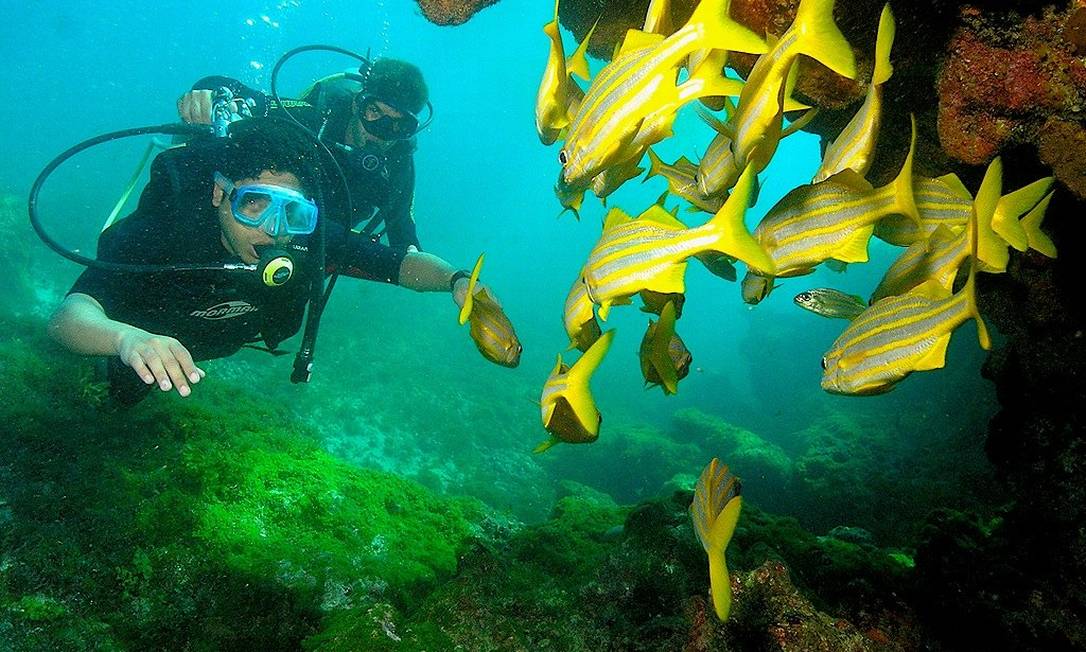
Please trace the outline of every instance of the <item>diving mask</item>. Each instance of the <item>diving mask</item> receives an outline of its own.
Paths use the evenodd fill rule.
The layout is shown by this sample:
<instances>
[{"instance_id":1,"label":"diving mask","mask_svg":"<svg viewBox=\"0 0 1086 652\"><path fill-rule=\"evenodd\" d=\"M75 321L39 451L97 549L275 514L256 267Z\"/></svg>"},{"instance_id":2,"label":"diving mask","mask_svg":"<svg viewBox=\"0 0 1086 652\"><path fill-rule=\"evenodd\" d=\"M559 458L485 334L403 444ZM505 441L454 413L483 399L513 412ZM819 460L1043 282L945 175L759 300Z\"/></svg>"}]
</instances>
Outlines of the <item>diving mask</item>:
<instances>
[{"instance_id":1,"label":"diving mask","mask_svg":"<svg viewBox=\"0 0 1086 652\"><path fill-rule=\"evenodd\" d=\"M398 117L394 117L384 112L378 103L384 101L370 96L359 98L359 117L363 124L363 128L371 135L381 140L387 141L406 140L416 135L420 129L418 117L407 111L397 109L402 114Z\"/></svg>"},{"instance_id":2,"label":"diving mask","mask_svg":"<svg viewBox=\"0 0 1086 652\"><path fill-rule=\"evenodd\" d=\"M314 231L317 223L318 208L315 202L295 190L281 186L266 184L249 184L238 186L217 171L214 176L215 181L229 197L233 216L239 223L252 227L261 228L272 237L309 234Z\"/></svg>"}]
</instances>

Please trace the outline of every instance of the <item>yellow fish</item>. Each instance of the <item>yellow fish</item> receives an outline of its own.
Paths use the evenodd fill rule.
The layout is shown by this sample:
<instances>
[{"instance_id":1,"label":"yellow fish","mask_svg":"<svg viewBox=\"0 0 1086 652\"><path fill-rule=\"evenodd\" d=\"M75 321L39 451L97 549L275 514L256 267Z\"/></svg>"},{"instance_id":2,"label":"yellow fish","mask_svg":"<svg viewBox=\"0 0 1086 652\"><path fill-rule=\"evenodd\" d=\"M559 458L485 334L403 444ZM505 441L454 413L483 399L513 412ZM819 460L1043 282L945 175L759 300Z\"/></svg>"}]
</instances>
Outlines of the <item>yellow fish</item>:
<instances>
[{"instance_id":1,"label":"yellow fish","mask_svg":"<svg viewBox=\"0 0 1086 652\"><path fill-rule=\"evenodd\" d=\"M697 71L680 86L676 86L679 64L694 50L705 48L724 48L757 54L765 51L764 41L728 16L730 0L705 0L700 2L686 25L667 37L630 29L618 54L594 79L570 125L565 145L559 156L565 181L572 185L593 177L606 167L629 156L630 152L655 143L668 135L675 112L685 103L704 96L738 94L741 83L707 69Z\"/></svg>"},{"instance_id":2,"label":"yellow fish","mask_svg":"<svg viewBox=\"0 0 1086 652\"><path fill-rule=\"evenodd\" d=\"M893 70L889 59L895 32L895 24L889 3L882 10L876 40L875 68L864 103L840 134L826 149L822 162L811 183L817 183L845 169L851 169L861 176L865 176L872 162L881 119L882 101L882 86L891 76Z\"/></svg>"},{"instance_id":3,"label":"yellow fish","mask_svg":"<svg viewBox=\"0 0 1086 652\"><path fill-rule=\"evenodd\" d=\"M692 362L692 356L682 340L675 331L676 313L675 305L669 301L661 312L659 322L650 321L639 350L640 365L646 384L662 386L665 394L670 395L677 393L677 382L686 377Z\"/></svg>"},{"instance_id":4,"label":"yellow fish","mask_svg":"<svg viewBox=\"0 0 1086 652\"><path fill-rule=\"evenodd\" d=\"M619 209L611 209L606 219L601 237L589 255L584 277L590 299L599 307L598 316L605 321L612 305L628 301L631 296L643 290L650 290L663 293L681 293L684 289L684 277L687 259L702 253L711 252L732 256L753 266L772 269L773 263L747 230L743 220L753 186L754 174L749 168L741 176L731 197L707 223L699 227L687 228L659 205L653 205L637 219L632 219Z\"/></svg>"},{"instance_id":5,"label":"yellow fish","mask_svg":"<svg viewBox=\"0 0 1086 652\"><path fill-rule=\"evenodd\" d=\"M585 186L567 186L559 174L559 178L554 187L554 192L556 197L564 210L558 215L560 216L568 211L573 213L574 217L579 221L579 212L583 204L584 197L587 187Z\"/></svg>"},{"instance_id":6,"label":"yellow fish","mask_svg":"<svg viewBox=\"0 0 1086 652\"><path fill-rule=\"evenodd\" d=\"M583 352L587 350L601 336L601 330L593 311L593 305L587 294L587 289L582 281L583 271L575 281L568 294L565 302L563 320L566 333L570 340L570 348L576 348Z\"/></svg>"},{"instance_id":7,"label":"yellow fish","mask_svg":"<svg viewBox=\"0 0 1086 652\"><path fill-rule=\"evenodd\" d=\"M997 204L992 219L991 229L1016 250L1023 252L1029 249L1029 236L1020 218L1040 202L1049 190L1054 180L1054 177L1046 177L1012 192L1002 196Z\"/></svg>"},{"instance_id":8,"label":"yellow fish","mask_svg":"<svg viewBox=\"0 0 1086 652\"><path fill-rule=\"evenodd\" d=\"M983 349L990 349L990 338L976 303L975 279L977 268L978 221L990 222L999 191L998 184L991 181L988 174L978 193L975 211L971 223L972 258L967 282L960 292L953 294L936 280L929 280L907 293L881 299L873 304L851 323L833 344L822 361L823 371L821 385L826 392L850 395L878 394L889 391L900 381L913 372L940 368L945 365L946 350L954 330L969 319L977 320L979 342Z\"/></svg>"},{"instance_id":9,"label":"yellow fish","mask_svg":"<svg viewBox=\"0 0 1086 652\"><path fill-rule=\"evenodd\" d=\"M729 615L732 600L730 582L725 556L725 551L734 533L741 509L741 484L738 478L729 472L727 465L722 464L714 457L701 474L695 488L694 497L690 509L695 532L708 556L711 592L715 613L721 621L726 621Z\"/></svg>"},{"instance_id":10,"label":"yellow fish","mask_svg":"<svg viewBox=\"0 0 1086 652\"><path fill-rule=\"evenodd\" d=\"M480 352L485 358L501 366L514 368L518 366L523 349L512 324L489 289L476 287L483 258L481 254L470 277L465 304L466 312L462 309L461 318L470 321L469 331L473 341Z\"/></svg>"},{"instance_id":11,"label":"yellow fish","mask_svg":"<svg viewBox=\"0 0 1086 652\"><path fill-rule=\"evenodd\" d=\"M763 152L753 161L763 168L769 157L763 150L774 150L780 137L779 114L788 107L783 106L783 99L789 95L786 85L797 57L802 54L812 57L843 77L854 79L857 74L852 49L833 21L833 0L801 0L793 23L768 53L758 59L741 92L737 112L733 120L735 132L732 146L737 166L745 167L757 149L762 148Z\"/></svg>"},{"instance_id":12,"label":"yellow fish","mask_svg":"<svg viewBox=\"0 0 1086 652\"><path fill-rule=\"evenodd\" d=\"M556 0L554 19L546 24L543 29L550 41L550 47L547 64L537 93L535 117L537 133L543 145L549 145L556 141L562 129L568 126L570 121L571 89L581 90L570 79L570 74L576 74L588 81L589 71L586 56L587 47L596 25L594 25L578 48L568 61L565 59L561 33L559 28L558 5Z\"/></svg>"},{"instance_id":13,"label":"yellow fish","mask_svg":"<svg viewBox=\"0 0 1086 652\"><path fill-rule=\"evenodd\" d=\"M685 157L681 157L672 164L668 164L662 161L650 147L647 151L650 161L650 167L645 180L655 176L661 176L667 181L670 192L688 201L696 208L705 212L716 213L722 206L727 197L707 197L702 194L696 181L698 171L698 167Z\"/></svg>"},{"instance_id":14,"label":"yellow fish","mask_svg":"<svg viewBox=\"0 0 1086 652\"><path fill-rule=\"evenodd\" d=\"M645 20L642 31L646 33L663 35L661 36L667 36L674 32L671 20L671 0L650 0Z\"/></svg>"},{"instance_id":15,"label":"yellow fish","mask_svg":"<svg viewBox=\"0 0 1086 652\"><path fill-rule=\"evenodd\" d=\"M794 276L808 273L816 266L831 259L846 263L868 261L867 247L875 224L884 214L899 213L912 216L914 220L919 220L912 191L912 169L915 146L915 123L909 152L897 178L886 186L874 190L856 173L847 169L820 183L801 186L790 192L769 211L754 231L754 236L773 260L777 276ZM753 266L755 273L766 276L765 271Z\"/></svg>"},{"instance_id":16,"label":"yellow fish","mask_svg":"<svg viewBox=\"0 0 1086 652\"><path fill-rule=\"evenodd\" d=\"M888 215L877 221L873 234L889 244L906 247L916 242L923 241L930 237L939 226L944 226L956 233L964 229L972 215L973 197L955 174L950 174L935 178L914 177L914 199L919 217L919 223L911 217L903 215Z\"/></svg>"},{"instance_id":17,"label":"yellow fish","mask_svg":"<svg viewBox=\"0 0 1086 652\"><path fill-rule=\"evenodd\" d=\"M638 176L646 170L639 165L645 150L640 150L630 159L609 167L592 179L591 186L595 195L606 205L606 198L626 182Z\"/></svg>"},{"instance_id":18,"label":"yellow fish","mask_svg":"<svg viewBox=\"0 0 1086 652\"><path fill-rule=\"evenodd\" d=\"M571 367L564 365L559 354L556 366L545 383L540 400L542 424L552 437L537 446L533 451L540 454L558 443L591 443L597 439L602 418L590 393L589 380L610 348L614 333L613 329L603 334Z\"/></svg>"},{"instance_id":19,"label":"yellow fish","mask_svg":"<svg viewBox=\"0 0 1086 652\"><path fill-rule=\"evenodd\" d=\"M1040 225L1046 212L1053 193L1050 192L1032 209L1022 218L1020 222L1027 236L1028 247L1039 252L1046 257L1057 258L1057 251L1055 245L1047 235L1040 230Z\"/></svg>"}]
</instances>

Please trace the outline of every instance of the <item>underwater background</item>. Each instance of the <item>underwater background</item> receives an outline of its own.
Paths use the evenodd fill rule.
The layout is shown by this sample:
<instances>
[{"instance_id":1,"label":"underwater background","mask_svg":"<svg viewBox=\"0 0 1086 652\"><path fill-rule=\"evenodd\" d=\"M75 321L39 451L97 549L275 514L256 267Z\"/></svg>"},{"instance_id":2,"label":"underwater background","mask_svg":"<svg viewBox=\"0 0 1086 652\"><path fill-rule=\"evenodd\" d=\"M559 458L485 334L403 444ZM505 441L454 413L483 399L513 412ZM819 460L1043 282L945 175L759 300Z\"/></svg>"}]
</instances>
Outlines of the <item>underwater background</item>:
<instances>
[{"instance_id":1,"label":"underwater background","mask_svg":"<svg viewBox=\"0 0 1086 652\"><path fill-rule=\"evenodd\" d=\"M554 5L536 0L503 0L456 27L436 26L413 2L288 2L2 3L0 107L0 220L10 274L0 301L0 364L4 377L0 424L0 650L103 649L254 649L381 650L974 649L940 613L926 612L917 560L945 531L991 532L1009 500L984 454L987 424L1000 408L971 322L952 338L946 368L912 376L886 396L836 397L820 389L820 359L842 328L792 305L795 293L824 285L867 296L897 251L873 240L870 263L789 280L755 308L743 303L737 285L690 266L681 333L695 360L676 397L643 385L636 353L646 316L633 309L614 311L615 348L592 379L593 394L604 418L598 442L531 453L546 435L539 423L539 388L567 343L561 308L607 210L590 196L578 222L554 198L558 148L539 145L532 115ZM87 361L62 352L44 336L44 323L81 269L49 252L29 228L24 201L43 165L72 144L107 131L176 121L175 99L203 75L224 74L267 91L273 64L289 48L324 43L411 61L423 70L437 115L418 140L415 212L422 247L464 268L486 252L482 277L501 299L525 349L517 369L499 368L480 357L448 296L343 279L324 317L311 384L289 383L291 358L250 351L204 365L209 377L187 398L157 393L129 412L111 408ZM43 191L41 210L50 232L74 249L91 253L102 223L139 162L148 140L130 138L83 153L53 175ZM747 504L727 556L739 587L731 630L719 630L707 605L708 569L686 512L697 474L715 456L741 478ZM808 181L820 162L820 138L802 132L782 143L746 221L751 226L787 191ZM284 97L351 61L319 52L294 58L279 78ZM686 111L660 150L665 160L702 154L713 132ZM627 184L607 200L633 213L654 201L666 185L656 178ZM799 623L793 640L770 640L774 618Z\"/></svg>"}]
</instances>

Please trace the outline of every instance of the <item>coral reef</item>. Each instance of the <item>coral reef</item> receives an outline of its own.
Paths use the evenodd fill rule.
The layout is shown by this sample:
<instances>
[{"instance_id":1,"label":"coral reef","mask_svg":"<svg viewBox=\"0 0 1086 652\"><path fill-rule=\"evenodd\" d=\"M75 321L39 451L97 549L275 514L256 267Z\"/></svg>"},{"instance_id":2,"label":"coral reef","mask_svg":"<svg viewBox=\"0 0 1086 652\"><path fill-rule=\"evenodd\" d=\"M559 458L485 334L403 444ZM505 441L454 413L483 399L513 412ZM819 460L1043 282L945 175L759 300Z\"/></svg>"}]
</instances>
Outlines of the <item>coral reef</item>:
<instances>
[{"instance_id":1,"label":"coral reef","mask_svg":"<svg viewBox=\"0 0 1086 652\"><path fill-rule=\"evenodd\" d=\"M495 3L499 0L418 0L419 6L424 16L433 23L445 26L462 24L466 22L479 11Z\"/></svg>"}]
</instances>

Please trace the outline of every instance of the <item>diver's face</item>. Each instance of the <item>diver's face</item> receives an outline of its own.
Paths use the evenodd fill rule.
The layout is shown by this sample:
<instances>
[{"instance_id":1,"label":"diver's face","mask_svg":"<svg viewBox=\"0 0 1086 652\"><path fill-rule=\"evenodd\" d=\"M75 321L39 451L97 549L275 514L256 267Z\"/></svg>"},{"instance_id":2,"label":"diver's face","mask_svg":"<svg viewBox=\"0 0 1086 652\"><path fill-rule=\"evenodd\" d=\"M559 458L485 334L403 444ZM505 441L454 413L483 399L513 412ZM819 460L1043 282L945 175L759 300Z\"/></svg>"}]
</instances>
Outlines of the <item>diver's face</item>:
<instances>
[{"instance_id":1,"label":"diver's face","mask_svg":"<svg viewBox=\"0 0 1086 652\"><path fill-rule=\"evenodd\" d=\"M366 124L376 122L387 116L393 120L398 120L404 117L404 114L386 103L376 99L363 100L359 97L352 104L352 119L348 126L347 145L359 145L370 143L383 147L388 147L396 141L385 140L374 135L366 130Z\"/></svg>"},{"instance_id":2,"label":"diver's face","mask_svg":"<svg viewBox=\"0 0 1086 652\"><path fill-rule=\"evenodd\" d=\"M246 264L255 264L260 259L255 247L270 245L284 245L290 241L293 236L285 235L274 238L259 227L249 226L241 223L234 217L230 200L218 184L213 184L212 205L217 208L221 227L221 241L225 249L230 253L237 256ZM301 185L297 177L289 172L281 173L265 170L258 177L235 180L236 187L254 184L265 184L279 186L301 192Z\"/></svg>"}]
</instances>

